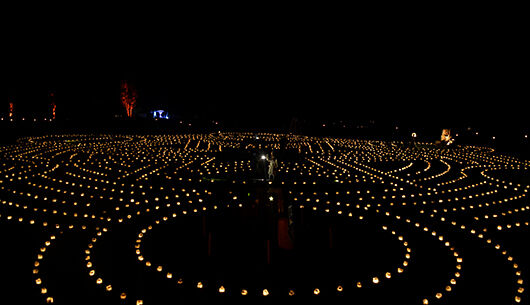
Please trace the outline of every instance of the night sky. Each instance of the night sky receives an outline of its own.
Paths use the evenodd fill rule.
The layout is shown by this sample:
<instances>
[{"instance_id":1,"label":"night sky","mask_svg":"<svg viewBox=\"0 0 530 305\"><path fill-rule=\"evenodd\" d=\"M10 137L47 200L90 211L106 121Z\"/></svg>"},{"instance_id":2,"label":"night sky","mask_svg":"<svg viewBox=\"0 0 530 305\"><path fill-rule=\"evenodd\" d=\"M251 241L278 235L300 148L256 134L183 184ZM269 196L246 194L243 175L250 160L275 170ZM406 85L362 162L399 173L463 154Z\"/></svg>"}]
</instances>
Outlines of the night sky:
<instances>
[{"instance_id":1,"label":"night sky","mask_svg":"<svg viewBox=\"0 0 530 305\"><path fill-rule=\"evenodd\" d=\"M74 37L52 32L34 33L22 41L14 39L11 50L4 57L7 64L1 86L3 113L9 101L15 101L18 112L46 111L47 93L54 90L60 116L72 119L104 119L123 112L119 100L120 81L126 79L138 89L138 112L162 108L180 116L224 120L250 125L254 122L283 122L293 117L312 119L399 120L419 124L507 124L528 125L522 106L528 102L527 67L524 43L514 34L492 29L478 29L471 27L466 30L401 32L387 28L376 32L352 32L348 37L341 33L321 32L307 33L289 32L279 36L261 34L233 35L214 33L207 36L169 36L165 34L142 35L146 39L138 39L131 33L123 38L118 31L102 36L87 31Z\"/></svg>"}]
</instances>

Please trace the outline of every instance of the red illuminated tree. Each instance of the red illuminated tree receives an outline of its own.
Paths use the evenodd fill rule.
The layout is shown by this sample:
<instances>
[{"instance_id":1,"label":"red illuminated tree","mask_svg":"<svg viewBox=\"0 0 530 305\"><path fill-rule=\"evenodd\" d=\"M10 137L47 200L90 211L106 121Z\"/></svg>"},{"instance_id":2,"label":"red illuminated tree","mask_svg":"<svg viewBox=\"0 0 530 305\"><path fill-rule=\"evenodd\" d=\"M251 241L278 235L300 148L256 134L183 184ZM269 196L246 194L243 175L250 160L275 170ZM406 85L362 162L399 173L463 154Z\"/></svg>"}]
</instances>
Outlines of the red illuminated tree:
<instances>
[{"instance_id":1,"label":"red illuminated tree","mask_svg":"<svg viewBox=\"0 0 530 305\"><path fill-rule=\"evenodd\" d=\"M131 118L133 114L133 111L136 105L136 101L137 95L136 90L126 81L122 81L121 86L121 101L126 110L127 117Z\"/></svg>"},{"instance_id":2,"label":"red illuminated tree","mask_svg":"<svg viewBox=\"0 0 530 305\"><path fill-rule=\"evenodd\" d=\"M55 120L56 118L56 111L57 105L56 107L54 92L50 92L49 97L50 95L51 103L50 101L51 111L51 120Z\"/></svg>"},{"instance_id":3,"label":"red illuminated tree","mask_svg":"<svg viewBox=\"0 0 530 305\"><path fill-rule=\"evenodd\" d=\"M9 117L12 118L13 118L14 114L14 104L15 103L11 102L9 104Z\"/></svg>"}]
</instances>

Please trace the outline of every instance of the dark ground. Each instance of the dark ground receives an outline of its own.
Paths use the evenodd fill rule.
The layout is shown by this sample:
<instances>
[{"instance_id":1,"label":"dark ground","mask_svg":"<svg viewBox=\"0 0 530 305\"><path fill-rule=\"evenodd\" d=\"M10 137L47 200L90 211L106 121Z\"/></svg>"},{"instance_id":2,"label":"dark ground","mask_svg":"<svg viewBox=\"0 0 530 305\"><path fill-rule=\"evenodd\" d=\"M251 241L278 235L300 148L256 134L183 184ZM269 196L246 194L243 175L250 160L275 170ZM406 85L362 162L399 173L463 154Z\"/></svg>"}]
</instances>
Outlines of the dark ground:
<instances>
[{"instance_id":1,"label":"dark ground","mask_svg":"<svg viewBox=\"0 0 530 305\"><path fill-rule=\"evenodd\" d=\"M359 300L361 304L420 304L417 295L433 295L432 287L442 287L447 282L446 271L454 269L454 263L441 246L423 233L397 223L393 223L397 230L403 230L412 247L417 250L413 255L413 263L403 276L393 274L396 278L382 285L360 290L353 289L356 280L368 277L375 272L386 270L399 263L403 254L399 244L388 234L382 232L374 223L384 223L388 220L371 213L366 214L368 221L362 224L339 217L333 217L302 211L295 212L296 232L296 250L288 252L273 245L271 253L272 264L267 264L266 240L275 239L274 225L275 219L262 204L253 208L235 209L206 216L187 216L160 226L153 230L144 247L153 261L172 262L168 269L180 270L180 275L187 279L180 287L171 287L159 273L138 267L133 250L134 234L153 221L153 217L141 218L128 225L118 226L102 237L98 244L108 255L94 257L103 271L112 266L113 274L105 274L105 278L111 278L114 286L112 301L116 304L120 287L134 287L135 291L128 291L129 303L137 293L145 296L145 304L172 304L178 301L209 304L214 301L223 304L265 302L262 298L251 297L243 302L231 288L250 282L249 289L270 288L271 292L284 291L294 287L299 295L310 295L313 287L322 289L320 296L307 298L300 296L292 300L296 303L344 304ZM464 240L456 229L449 227L441 227L466 257L464 278L453 292L444 297L441 304L508 304L506 297L513 294L513 275L507 273L504 259L495 251L474 240ZM34 260L41 242L54 230L42 229L26 224L2 223L0 225L2 284L0 291L3 299L15 299L17 304L39 304L44 303L35 286L30 262ZM94 231L64 230L57 242L48 252L50 259L41 269L48 274L49 291L61 291L62 304L104 304L109 298L89 280L82 263L84 258L83 251ZM493 142L487 137L461 137L461 143L489 145L509 154L528 159L529 146L518 141L511 141L513 133L506 133ZM525 259L530 256L525 241L529 239L528 230L506 233L494 233L519 261L524 274L530 274L530 268ZM19 136L40 135L51 132L82 133L85 128L60 128L51 125L38 129L2 125L2 144L14 143ZM209 294L197 294L194 289L184 289L196 285L191 279L202 280L209 285L223 285L228 291L221 297L211 289ZM259 183L235 190L248 195L249 204L260 198L260 189L267 188ZM212 256L208 256L208 236L203 229L205 218L208 232L212 233ZM151 126L144 133L168 132L165 127ZM113 130L117 133L132 133L137 125L129 128ZM407 136L392 135L384 138L407 141ZM266 303L275 303L279 297L271 295ZM335 289L339 284L344 286L344 293L338 293ZM330 247L330 228L335 233ZM284 189L282 200L290 200ZM93 132L110 132L108 127ZM314 134L327 132L314 128ZM337 128L336 133L341 136L344 131ZM336 278L345 279L336 283ZM426 217L423 223L430 223Z\"/></svg>"}]
</instances>

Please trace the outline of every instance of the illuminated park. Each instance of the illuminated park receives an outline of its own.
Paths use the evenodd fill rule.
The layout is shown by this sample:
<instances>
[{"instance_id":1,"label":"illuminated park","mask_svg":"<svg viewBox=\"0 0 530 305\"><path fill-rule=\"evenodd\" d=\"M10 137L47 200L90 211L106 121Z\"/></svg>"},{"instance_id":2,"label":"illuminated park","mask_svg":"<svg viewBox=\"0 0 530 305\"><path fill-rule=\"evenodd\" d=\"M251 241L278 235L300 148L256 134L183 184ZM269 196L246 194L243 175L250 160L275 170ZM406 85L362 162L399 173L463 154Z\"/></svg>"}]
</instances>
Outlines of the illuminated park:
<instances>
[{"instance_id":1,"label":"illuminated park","mask_svg":"<svg viewBox=\"0 0 530 305\"><path fill-rule=\"evenodd\" d=\"M14 144L0 146L0 223L2 242L14 250L1 249L2 275L13 280L2 288L4 296L9 290L20 291L22 303L33 304L225 304L275 303L281 301L300 304L528 304L527 290L529 209L529 162L479 145L451 145L449 131L444 130L441 142L405 142L258 132L222 132L145 135L137 134L69 134L20 137Z\"/></svg>"},{"instance_id":2,"label":"illuminated park","mask_svg":"<svg viewBox=\"0 0 530 305\"><path fill-rule=\"evenodd\" d=\"M484 3L466 7L402 5L403 14L391 5L357 9L315 7L308 3L293 10L262 5L258 10L239 5L223 15L216 6L202 5L198 11L130 3L112 8L90 3L57 7L45 2L44 8L27 4L23 10L5 9L0 97L0 305L111 305L232 304L477 305L530 305L530 118L525 106L529 101L527 31L520 10Z\"/></svg>"}]
</instances>

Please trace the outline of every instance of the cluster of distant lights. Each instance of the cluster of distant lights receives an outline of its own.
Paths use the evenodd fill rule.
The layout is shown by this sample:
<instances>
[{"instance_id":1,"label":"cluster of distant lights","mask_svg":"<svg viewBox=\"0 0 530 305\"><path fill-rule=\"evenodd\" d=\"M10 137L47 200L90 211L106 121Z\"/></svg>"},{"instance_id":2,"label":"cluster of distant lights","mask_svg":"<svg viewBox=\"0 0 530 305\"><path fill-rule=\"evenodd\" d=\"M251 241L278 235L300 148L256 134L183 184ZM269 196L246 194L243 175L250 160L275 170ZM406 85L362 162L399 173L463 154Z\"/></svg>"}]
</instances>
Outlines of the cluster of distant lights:
<instances>
[{"instance_id":1,"label":"cluster of distant lights","mask_svg":"<svg viewBox=\"0 0 530 305\"><path fill-rule=\"evenodd\" d=\"M373 212L405 224L414 230L427 234L444 245L455 259L455 269L445 285L432 295L421 298L420 304L429 304L442 298L453 290L462 274L463 258L447 237L414 219L400 215L400 210L413 208L417 213L449 224L500 252L511 267L516 278L513 301L520 304L525 290L520 266L501 244L488 236L490 230L503 231L529 227L528 221L494 222L508 215L528 215L530 207L524 204L530 186L495 178L495 171L530 169L530 162L493 153L491 149L471 146L440 152L436 147L422 151L384 147L383 142L328 138L315 138L270 134L224 133L206 135L138 136L72 135L28 138L20 144L0 148L0 217L0 221L26 223L52 229L52 233L39 250L33 271L35 282L46 303L55 303L54 295L45 286L45 276L39 268L44 261L47 250L62 233L61 229L95 229L95 235L85 250L87 274L108 293L116 289L97 269L92 255L98 238L111 231L111 226L134 220L136 216L153 214L155 221L139 232L134 246L138 262L180 285L185 279L161 264L151 262L141 252L142 239L153 227L185 215L207 212L211 209L244 207L236 195L226 205L212 204L208 198L211 194L199 178L250 171L248 161L217 161L214 153L229 149L273 149L282 137L289 139L287 147L304 155L302 162L280 161L278 184L289 186L327 183L347 185L363 185L345 192L304 192L289 190L297 208L334 215L350 217L358 221L367 221L363 213ZM381 228L397 237L406 250L402 266L369 279L335 286L336 293L380 284L404 272L410 263L412 249L401 234L381 223ZM299 295L295 288L280 292L268 287L255 288L245 287L233 288L223 284L211 284L205 279L194 282L196 289L213 288L219 294L235 293L242 295ZM151 188L148 179L154 176L193 184L188 188ZM92 201L99 198L89 190L97 190L99 197L111 203L104 214L91 212ZM457 223L451 216L472 212L473 227ZM467 172L478 170L483 178L481 182L469 184ZM402 166L386 170L378 169L378 163L403 161ZM8 184L22 182L35 191L19 191ZM73 221L70 225L55 224L52 216ZM508 191L515 193L495 200L488 197ZM251 147L242 145L246 139L262 140ZM492 213L489 207L508 206L504 212ZM312 295L320 295L326 289L314 286ZM59 166L66 169L64 176L55 176ZM107 174L119 172L122 179L114 180ZM121 300L129 300L128 294L124 291L118 294ZM18 167L7 165L14 160L26 164ZM385 186L383 192L376 192L370 186ZM147 195L154 190L160 195L152 198ZM41 179L48 184L31 183L35 179ZM138 298L133 303L143 305L145 300ZM10 193L11 199L4 199L2 193ZM167 162L176 162L175 166L167 167ZM231 183L250 183L242 179ZM63 157L64 163L53 163Z\"/></svg>"},{"instance_id":2,"label":"cluster of distant lights","mask_svg":"<svg viewBox=\"0 0 530 305\"><path fill-rule=\"evenodd\" d=\"M456 138L452 138L445 144L450 145L454 143L455 143ZM414 132L411 133L411 138L415 139L418 138L418 133ZM528 139L528 134L524 134L523 136L522 134L522 138L526 140ZM492 140L497 140L497 136L493 136L495 135L489 137ZM474 136L479 136L480 134L478 131L473 133ZM458 137L459 135L460 134L455 134L455 137Z\"/></svg>"},{"instance_id":3,"label":"cluster of distant lights","mask_svg":"<svg viewBox=\"0 0 530 305\"><path fill-rule=\"evenodd\" d=\"M23 117L19 119L21 120L22 121L28 121L32 122L45 121L51 122L54 120L51 118L39 118L41 119L35 118L27 118ZM16 122L18 119L12 118L6 117L8 118L0 117L0 121Z\"/></svg>"},{"instance_id":4,"label":"cluster of distant lights","mask_svg":"<svg viewBox=\"0 0 530 305\"><path fill-rule=\"evenodd\" d=\"M28 118L24 117L20 118L10 117L0 117L0 121L2 121L14 123L18 121L31 122L53 122L56 121L52 118ZM168 120L172 118L169 114L165 113L162 115L156 115L154 114L158 112L154 112L152 118L156 120ZM189 122L181 120L177 122L180 125L184 125L190 127L194 125L190 122ZM218 121L212 121L211 124L217 126L220 124Z\"/></svg>"}]
</instances>

